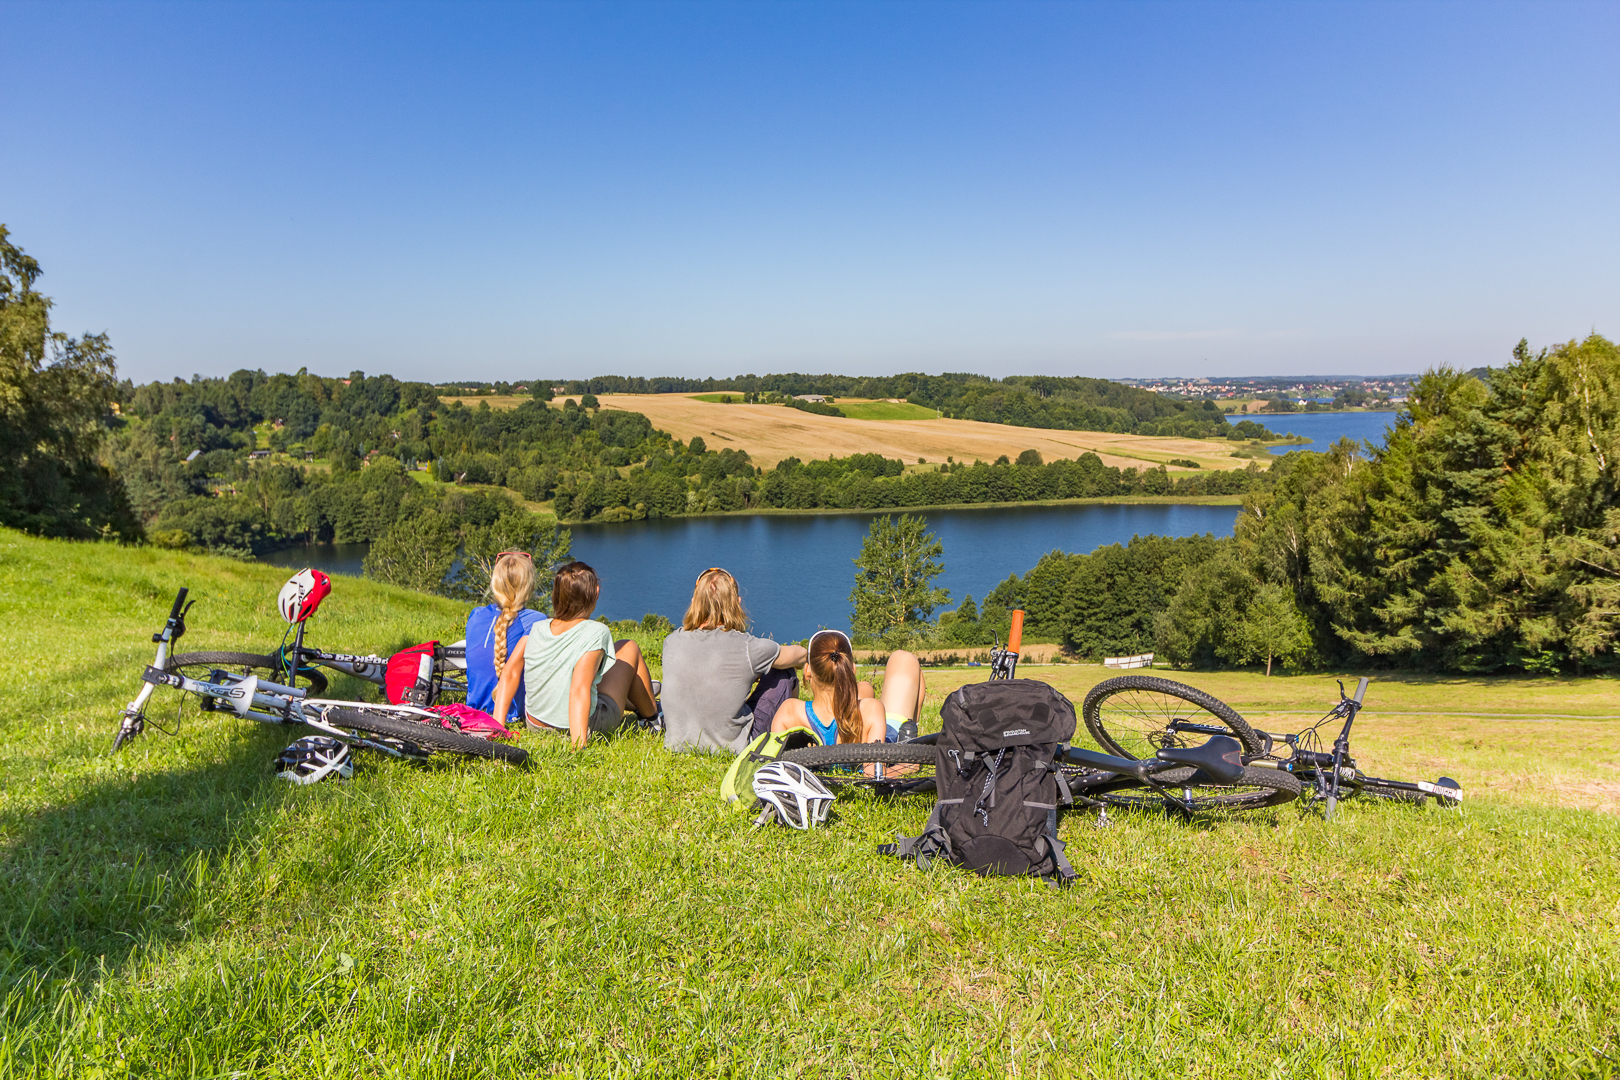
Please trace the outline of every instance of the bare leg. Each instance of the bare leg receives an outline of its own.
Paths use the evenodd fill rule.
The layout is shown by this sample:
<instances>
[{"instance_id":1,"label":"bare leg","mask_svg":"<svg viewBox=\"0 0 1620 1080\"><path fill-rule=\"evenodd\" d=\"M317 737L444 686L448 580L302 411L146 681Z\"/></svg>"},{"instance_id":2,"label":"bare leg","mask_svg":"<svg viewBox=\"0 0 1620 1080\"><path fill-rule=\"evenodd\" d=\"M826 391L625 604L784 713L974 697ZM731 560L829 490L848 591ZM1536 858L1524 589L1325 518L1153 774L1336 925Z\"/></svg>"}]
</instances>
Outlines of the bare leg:
<instances>
[{"instance_id":1,"label":"bare leg","mask_svg":"<svg viewBox=\"0 0 1620 1080\"><path fill-rule=\"evenodd\" d=\"M862 680L857 683L857 700L876 699L877 695L872 683L868 681Z\"/></svg>"},{"instance_id":2,"label":"bare leg","mask_svg":"<svg viewBox=\"0 0 1620 1080\"><path fill-rule=\"evenodd\" d=\"M882 697L883 708L886 718L898 717L907 720L919 719L925 692L925 681L920 662L914 654L903 650L898 650L890 656L885 669Z\"/></svg>"},{"instance_id":3,"label":"bare leg","mask_svg":"<svg viewBox=\"0 0 1620 1080\"><path fill-rule=\"evenodd\" d=\"M622 710L629 706L641 719L651 719L657 715L658 707L652 693L650 673L639 647L632 639L615 642L616 661L603 676L598 686L598 693L608 695Z\"/></svg>"}]
</instances>

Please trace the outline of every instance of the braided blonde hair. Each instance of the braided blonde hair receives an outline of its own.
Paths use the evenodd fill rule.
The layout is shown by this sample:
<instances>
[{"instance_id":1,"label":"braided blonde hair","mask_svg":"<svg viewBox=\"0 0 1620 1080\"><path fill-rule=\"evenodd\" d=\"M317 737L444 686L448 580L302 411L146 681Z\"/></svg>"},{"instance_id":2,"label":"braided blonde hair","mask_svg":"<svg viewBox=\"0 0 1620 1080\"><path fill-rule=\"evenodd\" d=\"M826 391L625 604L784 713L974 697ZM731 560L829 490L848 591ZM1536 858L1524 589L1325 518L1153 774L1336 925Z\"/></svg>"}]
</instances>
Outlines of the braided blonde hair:
<instances>
[{"instance_id":1,"label":"braided blonde hair","mask_svg":"<svg viewBox=\"0 0 1620 1080\"><path fill-rule=\"evenodd\" d=\"M507 634L510 625L520 611L527 606L535 587L535 574L532 560L515 554L506 554L498 558L492 570L489 591L502 610L494 625L494 668L498 678L501 674L508 655Z\"/></svg>"}]
</instances>

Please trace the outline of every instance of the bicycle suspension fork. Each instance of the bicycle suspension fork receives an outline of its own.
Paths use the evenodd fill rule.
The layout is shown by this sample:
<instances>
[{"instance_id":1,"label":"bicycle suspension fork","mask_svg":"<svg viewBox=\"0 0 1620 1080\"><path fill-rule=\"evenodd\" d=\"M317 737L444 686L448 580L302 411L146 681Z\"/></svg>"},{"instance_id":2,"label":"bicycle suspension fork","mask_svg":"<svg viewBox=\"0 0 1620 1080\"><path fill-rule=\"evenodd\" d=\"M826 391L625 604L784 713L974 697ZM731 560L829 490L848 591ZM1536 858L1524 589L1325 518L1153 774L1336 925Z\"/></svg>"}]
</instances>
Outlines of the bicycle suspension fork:
<instances>
[{"instance_id":1,"label":"bicycle suspension fork","mask_svg":"<svg viewBox=\"0 0 1620 1080\"><path fill-rule=\"evenodd\" d=\"M1352 726L1362 706L1369 679L1362 678L1353 697L1343 699L1340 706L1346 710L1345 722L1333 745L1332 760L1324 816L1324 820L1330 820L1339 801L1344 763L1349 758L1349 743ZM1341 696L1344 691L1341 683Z\"/></svg>"}]
</instances>

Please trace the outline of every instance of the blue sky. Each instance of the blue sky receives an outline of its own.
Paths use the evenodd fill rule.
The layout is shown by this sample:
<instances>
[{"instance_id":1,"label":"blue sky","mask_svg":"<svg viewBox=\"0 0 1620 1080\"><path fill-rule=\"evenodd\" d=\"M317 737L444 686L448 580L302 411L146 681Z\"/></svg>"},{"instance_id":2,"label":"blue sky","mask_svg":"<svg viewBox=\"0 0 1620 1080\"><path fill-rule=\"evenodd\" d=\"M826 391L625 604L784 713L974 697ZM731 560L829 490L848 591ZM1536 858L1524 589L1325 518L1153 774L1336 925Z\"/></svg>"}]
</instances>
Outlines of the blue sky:
<instances>
[{"instance_id":1,"label":"blue sky","mask_svg":"<svg viewBox=\"0 0 1620 1080\"><path fill-rule=\"evenodd\" d=\"M1521 335L1538 345L1620 328L1620 4L700 3L664 4L0 4L0 220L44 266L60 329L109 331L125 374L140 380L256 367L433 379L777 371L1056 373L1104 376L1394 372L1501 361Z\"/></svg>"}]
</instances>

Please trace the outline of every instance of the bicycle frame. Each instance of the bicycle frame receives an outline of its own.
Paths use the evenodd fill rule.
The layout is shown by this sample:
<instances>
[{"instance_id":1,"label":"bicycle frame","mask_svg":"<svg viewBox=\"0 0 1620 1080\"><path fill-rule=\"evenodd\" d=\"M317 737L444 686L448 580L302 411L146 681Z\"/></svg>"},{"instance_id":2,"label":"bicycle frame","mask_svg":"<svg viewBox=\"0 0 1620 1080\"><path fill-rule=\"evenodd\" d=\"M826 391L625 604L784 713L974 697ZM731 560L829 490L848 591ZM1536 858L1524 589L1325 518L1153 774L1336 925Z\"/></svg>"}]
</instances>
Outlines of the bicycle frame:
<instances>
[{"instance_id":1,"label":"bicycle frame","mask_svg":"<svg viewBox=\"0 0 1620 1080\"><path fill-rule=\"evenodd\" d=\"M185 617L194 601L187 602L188 588L182 587L178 592L169 616L163 628L152 636L152 641L158 645L153 665L160 671L165 667L173 645L186 633ZM142 686L136 697L120 713L120 729L115 737L114 750L145 729L144 709L156 686L149 682Z\"/></svg>"},{"instance_id":2,"label":"bicycle frame","mask_svg":"<svg viewBox=\"0 0 1620 1080\"><path fill-rule=\"evenodd\" d=\"M398 744L358 734L328 721L326 711L336 708L357 708L437 724L441 718L427 710L409 706L380 705L361 702L306 698L304 690L249 676L239 676L223 671L212 672L207 682L150 666L143 673L147 693L159 686L167 686L197 695L212 703L223 703L239 716L270 724L306 726L352 745L407 759L426 759L429 753L404 743Z\"/></svg>"},{"instance_id":3,"label":"bicycle frame","mask_svg":"<svg viewBox=\"0 0 1620 1080\"><path fill-rule=\"evenodd\" d=\"M1351 754L1350 740L1354 722L1362 709L1370 678L1361 677L1354 695L1346 695L1343 682L1339 679L1340 701L1316 724L1298 733L1278 733L1255 730L1266 742L1263 755L1245 761L1252 766L1284 769L1312 782L1315 797L1324 801L1324 819L1330 821L1341 799L1371 787L1377 787L1432 796L1443 803L1459 803L1464 795L1455 782L1397 781L1369 776L1360 770ZM1303 745L1314 741L1315 732L1321 724L1340 717L1344 721L1328 752L1310 750ZM1172 730L1221 735L1226 729L1177 719L1169 725ZM1286 745L1290 751L1286 759L1273 755L1272 748L1278 744Z\"/></svg>"},{"instance_id":4,"label":"bicycle frame","mask_svg":"<svg viewBox=\"0 0 1620 1080\"><path fill-rule=\"evenodd\" d=\"M388 659L377 655L329 653L303 644L304 625L300 622L293 646L281 649L276 655L290 683L296 684L296 673L311 665L319 666L351 675L381 687L385 682ZM466 670L465 643L457 643L449 646L442 646L443 660L435 659L434 678L439 684L436 690L465 688L459 685L464 679L458 674Z\"/></svg>"}]
</instances>

